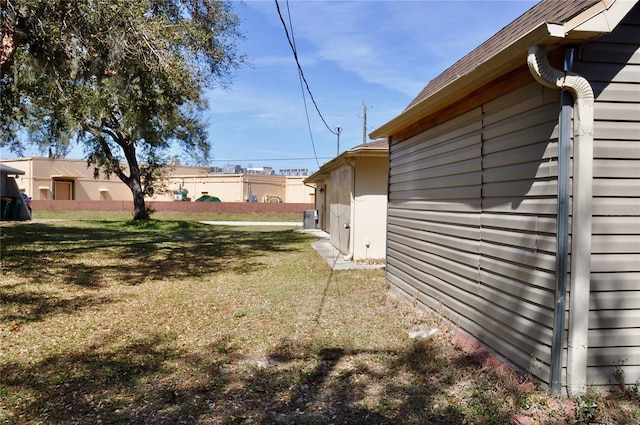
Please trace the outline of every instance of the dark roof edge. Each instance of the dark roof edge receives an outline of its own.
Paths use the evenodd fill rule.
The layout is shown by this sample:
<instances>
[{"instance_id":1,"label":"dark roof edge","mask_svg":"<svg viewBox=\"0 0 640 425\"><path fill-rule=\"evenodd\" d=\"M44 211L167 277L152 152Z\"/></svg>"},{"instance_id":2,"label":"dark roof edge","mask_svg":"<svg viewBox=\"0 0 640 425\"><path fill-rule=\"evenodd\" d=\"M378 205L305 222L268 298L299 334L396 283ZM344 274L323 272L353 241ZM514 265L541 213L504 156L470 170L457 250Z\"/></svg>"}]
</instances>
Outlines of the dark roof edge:
<instances>
[{"instance_id":1,"label":"dark roof edge","mask_svg":"<svg viewBox=\"0 0 640 425\"><path fill-rule=\"evenodd\" d=\"M540 5L552 4L552 2L542 2L531 9L445 71L429 83L406 109L399 115L370 133L371 138L387 138L419 119L444 107L451 102L452 98L458 99L504 74L525 65L528 48L533 45L558 45L585 42L613 30L638 1L613 0L579 2L583 5L588 4L587 8L578 9L572 15L568 15L562 23L553 22L543 15L543 19L537 24L496 50L488 56L475 58L489 42L499 40L505 36L504 31ZM452 80L436 81L466 60L471 60L461 74L456 74L447 77Z\"/></svg>"},{"instance_id":2,"label":"dark roof edge","mask_svg":"<svg viewBox=\"0 0 640 425\"><path fill-rule=\"evenodd\" d=\"M380 139L371 142L359 145L345 151L320 167L320 169L305 179L303 183L312 183L324 180L324 174L334 170L347 161L348 158L359 157L383 157L388 156L389 150L388 139Z\"/></svg>"},{"instance_id":3,"label":"dark roof edge","mask_svg":"<svg viewBox=\"0 0 640 425\"><path fill-rule=\"evenodd\" d=\"M4 164L0 164L0 172L1 174L14 175L25 175L25 171L21 170L8 166Z\"/></svg>"}]
</instances>

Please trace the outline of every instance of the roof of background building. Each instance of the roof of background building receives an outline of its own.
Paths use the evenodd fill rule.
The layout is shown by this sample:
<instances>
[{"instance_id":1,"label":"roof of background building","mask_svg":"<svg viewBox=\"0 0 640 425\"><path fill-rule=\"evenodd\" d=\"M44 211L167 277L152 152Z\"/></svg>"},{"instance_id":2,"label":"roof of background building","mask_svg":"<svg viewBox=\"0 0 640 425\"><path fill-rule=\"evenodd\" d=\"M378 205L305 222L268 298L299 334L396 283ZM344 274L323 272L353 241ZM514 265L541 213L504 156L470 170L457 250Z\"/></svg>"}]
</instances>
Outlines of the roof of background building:
<instances>
[{"instance_id":1,"label":"roof of background building","mask_svg":"<svg viewBox=\"0 0 640 425\"><path fill-rule=\"evenodd\" d=\"M322 165L320 169L305 179L305 183L314 183L324 179L323 174L336 168L343 164L345 158L354 157L371 157L387 155L388 157L389 143L387 139L378 139L368 143L361 144L345 151L330 161Z\"/></svg>"},{"instance_id":2,"label":"roof of background building","mask_svg":"<svg viewBox=\"0 0 640 425\"><path fill-rule=\"evenodd\" d=\"M25 173L24 171L2 164L0 164L0 173L3 174L20 175L24 175Z\"/></svg>"}]
</instances>

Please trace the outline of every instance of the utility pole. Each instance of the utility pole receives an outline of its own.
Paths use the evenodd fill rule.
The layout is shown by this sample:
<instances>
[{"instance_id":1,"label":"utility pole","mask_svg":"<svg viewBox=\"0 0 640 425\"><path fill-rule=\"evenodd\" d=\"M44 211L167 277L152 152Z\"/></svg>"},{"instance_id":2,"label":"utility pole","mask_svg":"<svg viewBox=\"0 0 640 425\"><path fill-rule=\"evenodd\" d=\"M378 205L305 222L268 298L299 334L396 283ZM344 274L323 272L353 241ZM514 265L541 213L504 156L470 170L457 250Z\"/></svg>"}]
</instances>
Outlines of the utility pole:
<instances>
[{"instance_id":1,"label":"utility pole","mask_svg":"<svg viewBox=\"0 0 640 425\"><path fill-rule=\"evenodd\" d=\"M367 107L363 100L363 103L363 128L363 144L366 144L366 137L367 119Z\"/></svg>"},{"instance_id":2,"label":"utility pole","mask_svg":"<svg viewBox=\"0 0 640 425\"><path fill-rule=\"evenodd\" d=\"M336 126L337 144L337 152L336 156L338 156L340 152L340 133L342 132L342 128L338 126L337 128Z\"/></svg>"},{"instance_id":3,"label":"utility pole","mask_svg":"<svg viewBox=\"0 0 640 425\"><path fill-rule=\"evenodd\" d=\"M364 101L362 102L363 108L363 138L362 143L365 144L367 143L367 107Z\"/></svg>"}]
</instances>

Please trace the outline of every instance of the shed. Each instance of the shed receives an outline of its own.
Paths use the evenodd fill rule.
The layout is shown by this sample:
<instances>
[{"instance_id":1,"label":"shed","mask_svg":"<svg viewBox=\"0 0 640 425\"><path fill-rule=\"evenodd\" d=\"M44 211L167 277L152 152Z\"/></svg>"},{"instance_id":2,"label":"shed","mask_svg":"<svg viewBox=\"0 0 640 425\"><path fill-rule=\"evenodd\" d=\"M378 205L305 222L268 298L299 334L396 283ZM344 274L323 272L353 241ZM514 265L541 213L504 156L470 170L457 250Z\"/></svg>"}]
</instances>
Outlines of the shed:
<instances>
[{"instance_id":1,"label":"shed","mask_svg":"<svg viewBox=\"0 0 640 425\"><path fill-rule=\"evenodd\" d=\"M24 175L24 171L2 164L0 164L0 211L2 220L31 220L31 215L26 205L23 201L22 194L13 176Z\"/></svg>"},{"instance_id":2,"label":"shed","mask_svg":"<svg viewBox=\"0 0 640 425\"><path fill-rule=\"evenodd\" d=\"M428 83L403 112L370 134L390 140L387 254L387 278L394 289L422 306L442 312L473 337L521 370L530 372L555 394L583 395L587 386L634 385L640 378L640 145L640 6L637 1L587 0L564 2L543 0Z\"/></svg>"},{"instance_id":3,"label":"shed","mask_svg":"<svg viewBox=\"0 0 640 425\"><path fill-rule=\"evenodd\" d=\"M304 180L305 184L315 184L315 207L318 212L318 227L330 234L330 241L347 259L355 262L384 261L386 248L386 222L388 166L388 141L384 139L360 145L346 151L324 165L315 173Z\"/></svg>"}]
</instances>

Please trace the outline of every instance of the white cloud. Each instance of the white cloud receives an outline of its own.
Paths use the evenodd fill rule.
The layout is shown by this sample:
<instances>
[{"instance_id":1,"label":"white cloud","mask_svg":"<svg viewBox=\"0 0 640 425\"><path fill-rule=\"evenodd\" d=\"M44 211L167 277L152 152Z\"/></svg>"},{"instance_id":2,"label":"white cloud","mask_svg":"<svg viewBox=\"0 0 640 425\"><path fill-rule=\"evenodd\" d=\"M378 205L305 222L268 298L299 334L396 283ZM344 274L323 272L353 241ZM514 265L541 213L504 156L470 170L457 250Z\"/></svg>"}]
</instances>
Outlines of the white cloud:
<instances>
[{"instance_id":1,"label":"white cloud","mask_svg":"<svg viewBox=\"0 0 640 425\"><path fill-rule=\"evenodd\" d=\"M367 133L399 114L430 80L524 11L532 2L503 1L499 3L456 1L290 1L289 7L299 59L318 105L330 127L340 126L344 129L341 138L341 150L360 144L363 130L362 101L369 106ZM273 1L249 1L238 4L237 11L246 22L247 40L242 47L253 66L241 71L229 91L214 91L209 96L211 104L210 129L217 158L252 158L272 155L280 158L312 156L314 149L319 157L333 156L336 152L336 136L326 130L307 94L307 112L304 107L296 65ZM289 23L286 0L279 0L285 22ZM314 142L312 146L307 126L307 113L311 124ZM315 161L285 165L315 167ZM281 166L275 162L264 165Z\"/></svg>"},{"instance_id":2,"label":"white cloud","mask_svg":"<svg viewBox=\"0 0 640 425\"><path fill-rule=\"evenodd\" d=\"M535 2L502 1L498 3L485 1L378 1L373 5L364 1L290 1L289 8L296 43L315 46L312 52L300 49L300 59L305 62L304 67L318 64L315 58L336 63L340 68L356 75L367 83L376 84L409 96L415 96L426 84L458 59L492 35ZM252 4L271 19L272 24L282 26L273 4L258 2ZM289 24L286 2L280 1L284 20ZM506 10L503 16L494 14L496 6Z\"/></svg>"}]
</instances>

